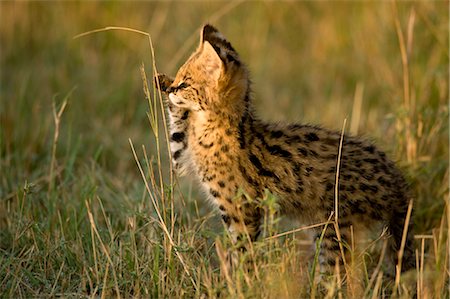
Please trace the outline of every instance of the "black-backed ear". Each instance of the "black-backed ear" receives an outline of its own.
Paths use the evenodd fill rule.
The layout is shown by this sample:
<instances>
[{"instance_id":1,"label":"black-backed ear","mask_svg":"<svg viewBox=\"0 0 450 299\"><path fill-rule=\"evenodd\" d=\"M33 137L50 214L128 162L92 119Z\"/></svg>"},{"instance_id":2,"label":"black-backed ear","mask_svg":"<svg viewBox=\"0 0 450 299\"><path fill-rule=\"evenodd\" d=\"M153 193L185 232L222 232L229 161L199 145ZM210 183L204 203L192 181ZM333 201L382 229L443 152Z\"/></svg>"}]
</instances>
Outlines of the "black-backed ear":
<instances>
[{"instance_id":1,"label":"black-backed ear","mask_svg":"<svg viewBox=\"0 0 450 299\"><path fill-rule=\"evenodd\" d=\"M156 88L162 92L166 92L166 91L171 84L173 83L174 79L164 74L157 74L154 78L154 83Z\"/></svg>"},{"instance_id":2,"label":"black-backed ear","mask_svg":"<svg viewBox=\"0 0 450 299\"><path fill-rule=\"evenodd\" d=\"M220 37L224 39L223 35L213 26L209 24L207 24L203 26L203 27L200 34L200 44L202 44L206 41L212 42L211 41L214 39Z\"/></svg>"},{"instance_id":3,"label":"black-backed ear","mask_svg":"<svg viewBox=\"0 0 450 299\"><path fill-rule=\"evenodd\" d=\"M238 65L240 64L240 60L238 54L232 46L230 42L225 38L223 34L219 32L216 28L211 25L207 24L202 28L201 32L200 45L199 47L204 50L208 47L205 45L209 43L215 51L218 56L226 66L229 63L234 63Z\"/></svg>"}]
</instances>

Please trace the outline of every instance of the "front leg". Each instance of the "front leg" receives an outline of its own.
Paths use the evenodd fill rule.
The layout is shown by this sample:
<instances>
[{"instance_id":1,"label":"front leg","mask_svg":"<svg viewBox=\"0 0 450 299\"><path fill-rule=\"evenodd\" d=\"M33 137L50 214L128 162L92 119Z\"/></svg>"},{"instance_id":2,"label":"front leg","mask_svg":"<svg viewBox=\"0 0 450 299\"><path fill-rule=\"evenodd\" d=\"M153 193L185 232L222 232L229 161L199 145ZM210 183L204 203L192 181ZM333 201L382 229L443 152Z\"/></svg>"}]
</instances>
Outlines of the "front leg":
<instances>
[{"instance_id":1,"label":"front leg","mask_svg":"<svg viewBox=\"0 0 450 299\"><path fill-rule=\"evenodd\" d=\"M247 204L244 208L238 204L233 203L229 200L219 200L219 207L223 221L228 230L232 242L234 246L228 250L227 257L227 263L230 267L235 269L239 264L239 257L240 253L253 252L251 243L256 240L260 232L261 214L260 209ZM247 257L247 263L253 259Z\"/></svg>"},{"instance_id":2,"label":"front leg","mask_svg":"<svg viewBox=\"0 0 450 299\"><path fill-rule=\"evenodd\" d=\"M184 174L186 169L187 151L188 146L187 139L188 120L189 116L189 110L175 106L170 100L166 101L168 110L169 120L170 147L172 159L172 164L175 171L180 174ZM168 98L167 90L173 82L173 79L163 74L158 74L155 78L155 86Z\"/></svg>"},{"instance_id":3,"label":"front leg","mask_svg":"<svg viewBox=\"0 0 450 299\"><path fill-rule=\"evenodd\" d=\"M242 205L231 200L219 199L219 207L222 218L230 234L232 242L238 246L242 250L246 250L250 241L251 242L256 241L256 240L260 233L261 216L262 214L260 208L255 204L246 203Z\"/></svg>"}]
</instances>

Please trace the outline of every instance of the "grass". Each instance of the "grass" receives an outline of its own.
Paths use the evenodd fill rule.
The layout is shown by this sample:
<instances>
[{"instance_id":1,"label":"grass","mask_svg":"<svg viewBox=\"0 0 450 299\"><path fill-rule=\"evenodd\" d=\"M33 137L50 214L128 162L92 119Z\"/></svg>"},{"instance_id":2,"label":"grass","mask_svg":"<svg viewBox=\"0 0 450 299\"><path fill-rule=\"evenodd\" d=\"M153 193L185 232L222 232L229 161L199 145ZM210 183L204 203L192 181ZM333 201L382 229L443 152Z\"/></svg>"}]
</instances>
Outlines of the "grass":
<instances>
[{"instance_id":1,"label":"grass","mask_svg":"<svg viewBox=\"0 0 450 299\"><path fill-rule=\"evenodd\" d=\"M149 78L156 68L171 75L196 46L199 26L208 21L217 25L232 42L250 68L254 84L255 105L262 118L274 121L282 120L318 123L337 129L348 119L347 129L371 138L395 159L408 177L414 197L414 233L416 237L416 270L397 276L398 297L407 298L415 291L418 298L448 298L449 292L450 229L448 123L449 73L448 6L445 1L388 3L368 2L232 2L168 2L96 3L0 2L0 50L1 72L0 99L0 294L5 298L54 297L184 297L379 298L392 287L386 279L383 261L384 236L372 242L361 252L356 252L351 241L352 259L361 261L361 269L346 269L334 277L320 279L310 242L305 235L309 228L290 224L276 215L276 199L268 193L262 204L266 213L263 236L242 259L237 269L228 269L225 256L231 244L217 214L205 204L195 182L171 175L160 97L147 79L141 80L141 64ZM146 38L130 32L110 31L73 39L76 34L107 26L131 27L151 34L155 53L153 58Z\"/></svg>"}]
</instances>

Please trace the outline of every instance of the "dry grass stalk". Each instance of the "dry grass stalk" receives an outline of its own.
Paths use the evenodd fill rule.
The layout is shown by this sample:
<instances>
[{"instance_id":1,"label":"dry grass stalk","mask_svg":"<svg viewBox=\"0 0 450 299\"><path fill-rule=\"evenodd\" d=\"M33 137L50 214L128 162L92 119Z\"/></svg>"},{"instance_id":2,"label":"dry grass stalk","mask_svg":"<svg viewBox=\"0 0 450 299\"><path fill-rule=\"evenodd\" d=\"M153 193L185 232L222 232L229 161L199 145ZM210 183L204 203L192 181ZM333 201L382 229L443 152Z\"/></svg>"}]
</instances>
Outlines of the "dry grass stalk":
<instances>
[{"instance_id":1,"label":"dry grass stalk","mask_svg":"<svg viewBox=\"0 0 450 299\"><path fill-rule=\"evenodd\" d=\"M73 89L69 93L64 99L62 104L58 111L57 112L55 101L55 99L53 99L52 106L53 117L54 123L55 128L53 137L52 150L50 167L49 172L49 177L48 194L53 189L54 181L54 173L56 165L56 153L57 145L59 137L60 129L60 123L62 115L66 107L68 98L74 89Z\"/></svg>"},{"instance_id":2,"label":"dry grass stalk","mask_svg":"<svg viewBox=\"0 0 450 299\"><path fill-rule=\"evenodd\" d=\"M406 241L411 215L412 212L413 200L410 200L405 221L404 226L402 237L401 244L398 254L398 264L396 265L396 269L395 284L393 292L395 294L399 288L398 288L400 283L401 273L402 263L403 257Z\"/></svg>"},{"instance_id":3,"label":"dry grass stalk","mask_svg":"<svg viewBox=\"0 0 450 299\"><path fill-rule=\"evenodd\" d=\"M92 231L94 232L101 246L101 248L106 257L110 267L111 267L115 283L115 287L116 295L117 298L121 298L119 289L117 276L114 265L108 250L105 245L98 231L89 205L87 201L85 201L85 203L87 210L88 216ZM95 242L91 243L95 252L96 251L95 246Z\"/></svg>"}]
</instances>

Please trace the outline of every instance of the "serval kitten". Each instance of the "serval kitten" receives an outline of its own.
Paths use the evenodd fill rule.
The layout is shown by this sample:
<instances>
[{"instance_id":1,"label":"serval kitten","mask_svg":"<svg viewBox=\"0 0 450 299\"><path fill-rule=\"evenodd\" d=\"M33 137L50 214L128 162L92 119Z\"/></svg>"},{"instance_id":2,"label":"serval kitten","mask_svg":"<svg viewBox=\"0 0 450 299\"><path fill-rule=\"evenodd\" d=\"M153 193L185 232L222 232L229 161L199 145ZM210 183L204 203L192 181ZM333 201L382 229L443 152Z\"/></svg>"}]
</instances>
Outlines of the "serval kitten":
<instances>
[{"instance_id":1,"label":"serval kitten","mask_svg":"<svg viewBox=\"0 0 450 299\"><path fill-rule=\"evenodd\" d=\"M221 212L222 218L235 241L244 235L255 241L260 231L262 213L256 200L249 200L244 195L237 199L240 190L253 199L263 198L265 188L277 196L281 214L291 216L308 223L325 222L334 209L335 199L335 184L340 137L340 133L315 126L299 124L270 124L257 119L252 108L249 73L236 51L220 32L208 24L202 28L199 47L180 69L174 79L161 74L157 78L157 87L168 96L168 110L170 122L170 143L174 167L182 173L188 171L198 177L210 200ZM342 242L350 242L351 226L357 228L362 226L371 228L379 224L387 226L391 235L394 262L400 247L405 218L409 201L406 182L400 172L384 153L368 142L345 134L342 148L339 185L339 228ZM321 262L332 266L336 262L340 249L335 229L330 225L325 233L321 251ZM412 266L412 233L406 239L404 271Z\"/></svg>"}]
</instances>

